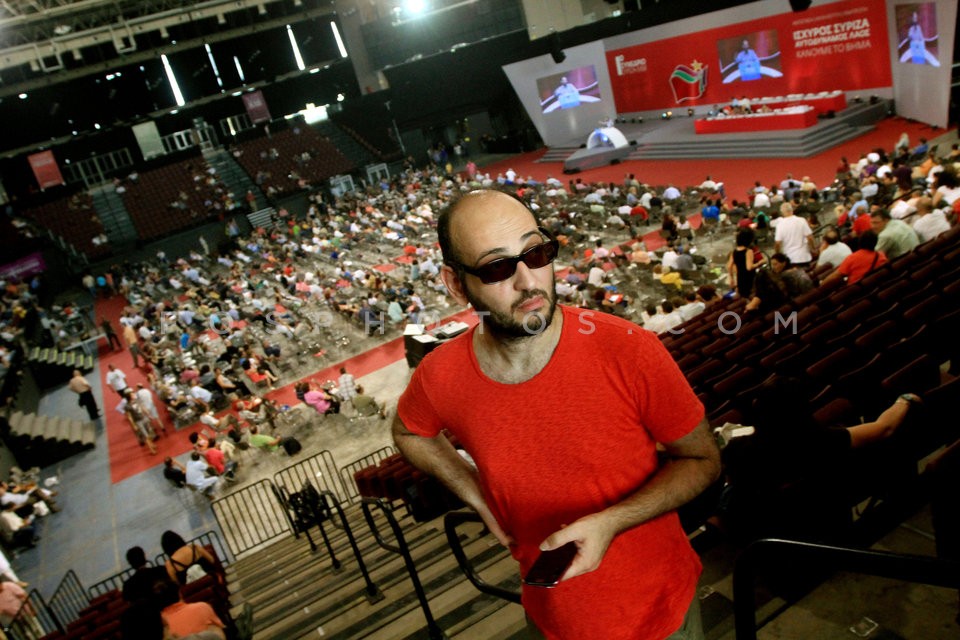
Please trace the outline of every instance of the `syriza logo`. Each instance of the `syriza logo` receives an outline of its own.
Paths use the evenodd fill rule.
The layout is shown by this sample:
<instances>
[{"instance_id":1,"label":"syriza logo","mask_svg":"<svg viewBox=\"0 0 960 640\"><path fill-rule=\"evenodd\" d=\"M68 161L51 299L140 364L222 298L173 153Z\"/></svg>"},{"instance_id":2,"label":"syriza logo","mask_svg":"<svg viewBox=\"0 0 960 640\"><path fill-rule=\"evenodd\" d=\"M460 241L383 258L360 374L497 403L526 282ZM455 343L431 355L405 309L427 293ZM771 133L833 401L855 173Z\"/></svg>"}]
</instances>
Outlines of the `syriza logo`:
<instances>
[{"instance_id":1,"label":"syriza logo","mask_svg":"<svg viewBox=\"0 0 960 640\"><path fill-rule=\"evenodd\" d=\"M625 55L621 54L614 57L618 77L629 74L647 72L647 62L646 58L627 60Z\"/></svg>"}]
</instances>

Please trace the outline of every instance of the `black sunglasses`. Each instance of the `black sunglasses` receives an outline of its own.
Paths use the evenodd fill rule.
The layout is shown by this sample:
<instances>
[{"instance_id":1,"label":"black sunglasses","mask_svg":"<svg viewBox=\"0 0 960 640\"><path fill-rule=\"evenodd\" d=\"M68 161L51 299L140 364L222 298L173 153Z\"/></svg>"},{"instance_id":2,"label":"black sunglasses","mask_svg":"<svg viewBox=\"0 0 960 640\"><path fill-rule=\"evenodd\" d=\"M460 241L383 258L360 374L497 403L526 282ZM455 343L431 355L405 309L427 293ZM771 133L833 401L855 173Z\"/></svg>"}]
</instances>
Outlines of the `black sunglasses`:
<instances>
[{"instance_id":1,"label":"black sunglasses","mask_svg":"<svg viewBox=\"0 0 960 640\"><path fill-rule=\"evenodd\" d=\"M547 240L528 249L516 256L499 258L478 267L470 267L458 263L459 268L465 272L477 277L485 284L492 284L503 281L513 276L519 263L523 262L529 269L538 269L549 265L556 259L559 249L559 242L545 229L539 226L538 230Z\"/></svg>"}]
</instances>

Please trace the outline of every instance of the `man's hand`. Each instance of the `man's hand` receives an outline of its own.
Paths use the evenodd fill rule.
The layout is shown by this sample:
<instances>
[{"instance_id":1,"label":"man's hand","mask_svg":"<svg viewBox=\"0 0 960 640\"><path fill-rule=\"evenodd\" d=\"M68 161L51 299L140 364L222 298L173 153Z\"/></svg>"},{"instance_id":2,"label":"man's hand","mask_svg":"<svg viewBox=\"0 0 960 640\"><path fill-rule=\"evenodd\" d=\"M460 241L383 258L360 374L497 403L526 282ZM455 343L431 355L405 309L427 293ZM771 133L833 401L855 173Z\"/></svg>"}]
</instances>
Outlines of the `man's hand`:
<instances>
[{"instance_id":1,"label":"man's hand","mask_svg":"<svg viewBox=\"0 0 960 640\"><path fill-rule=\"evenodd\" d=\"M610 544L617 532L616 527L612 520L602 512L581 518L568 526L564 526L558 531L548 537L540 546L541 551L554 550L573 540L579 551L560 581L564 581L595 570L599 567Z\"/></svg>"},{"instance_id":2,"label":"man's hand","mask_svg":"<svg viewBox=\"0 0 960 640\"><path fill-rule=\"evenodd\" d=\"M509 548L515 544L514 539L508 534L501 527L485 502L483 502L474 509L481 518L487 528L497 539L503 546Z\"/></svg>"}]
</instances>

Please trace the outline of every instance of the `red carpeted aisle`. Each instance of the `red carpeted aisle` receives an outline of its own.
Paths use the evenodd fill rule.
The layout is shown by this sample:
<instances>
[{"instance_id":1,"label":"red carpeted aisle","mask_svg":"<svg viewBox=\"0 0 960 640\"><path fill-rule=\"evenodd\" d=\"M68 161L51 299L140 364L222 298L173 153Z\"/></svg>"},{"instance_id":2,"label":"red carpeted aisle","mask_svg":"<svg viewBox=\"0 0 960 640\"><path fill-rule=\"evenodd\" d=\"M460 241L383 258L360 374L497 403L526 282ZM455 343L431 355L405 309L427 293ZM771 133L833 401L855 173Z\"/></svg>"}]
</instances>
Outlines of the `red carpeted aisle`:
<instances>
[{"instance_id":1,"label":"red carpeted aisle","mask_svg":"<svg viewBox=\"0 0 960 640\"><path fill-rule=\"evenodd\" d=\"M158 453L153 456L146 447L140 446L124 415L115 410L121 399L107 384L105 379L109 363L126 373L128 385L134 389L137 383L146 384L146 378L142 371L133 367L132 357L127 350L113 351L101 347L99 357L104 398L102 410L105 418L111 481L116 483L161 464L166 456L176 457L190 450L188 435L196 428L187 427L177 431L159 399L155 400L162 419L167 426L167 434L156 441ZM343 366L358 379L405 358L403 338L400 337L304 378L321 382L339 377L339 368ZM121 296L106 299L98 299L96 303L97 319L108 318L119 335L120 327L118 320L126 303ZM291 383L266 395L279 403L292 405L297 403L293 388L295 383ZM466 310L445 319L441 323L457 320L475 325L476 319L470 311Z\"/></svg>"},{"instance_id":2,"label":"red carpeted aisle","mask_svg":"<svg viewBox=\"0 0 960 640\"><path fill-rule=\"evenodd\" d=\"M932 139L947 132L941 129L933 130L927 125L895 117L879 121L875 130L811 158L715 159L693 160L651 160L625 161L619 164L587 170L571 176L562 175L563 162L537 163L537 159L545 153L546 149L518 155L502 161L483 166L482 171L490 173L492 178L512 167L519 175L542 181L549 175L564 181L579 179L587 183L600 181L622 183L625 175L632 173L643 183L654 185L674 184L679 188L701 184L707 175L725 183L727 199L744 200L746 192L758 180L766 186L780 183L789 171L798 179L808 175L819 188L832 184L840 157L845 155L851 163L856 162L860 155L878 147L891 150L902 132L908 132L912 146L918 144L921 136Z\"/></svg>"}]
</instances>

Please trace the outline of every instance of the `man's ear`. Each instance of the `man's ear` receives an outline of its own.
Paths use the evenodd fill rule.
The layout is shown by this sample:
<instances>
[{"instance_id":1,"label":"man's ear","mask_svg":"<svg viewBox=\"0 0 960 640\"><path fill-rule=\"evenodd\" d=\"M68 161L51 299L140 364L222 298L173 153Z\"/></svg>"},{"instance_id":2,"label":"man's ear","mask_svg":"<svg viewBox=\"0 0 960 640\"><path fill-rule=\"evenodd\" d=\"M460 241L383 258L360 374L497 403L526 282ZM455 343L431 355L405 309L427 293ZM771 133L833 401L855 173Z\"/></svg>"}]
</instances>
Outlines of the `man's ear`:
<instances>
[{"instance_id":1,"label":"man's ear","mask_svg":"<svg viewBox=\"0 0 960 640\"><path fill-rule=\"evenodd\" d=\"M458 303L463 306L467 306L469 304L465 294L465 287L464 283L453 268L447 265L441 266L440 275L441 279L451 296Z\"/></svg>"}]
</instances>

